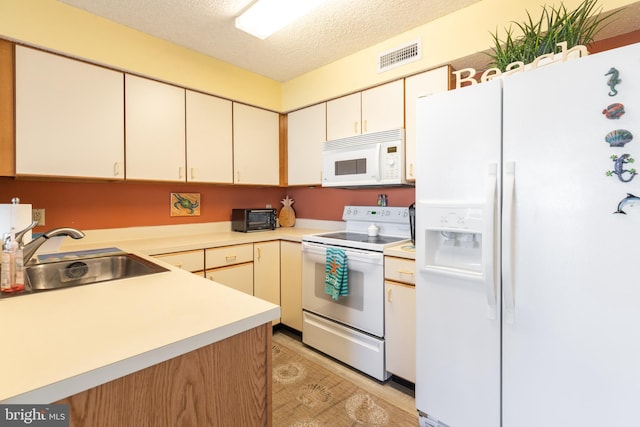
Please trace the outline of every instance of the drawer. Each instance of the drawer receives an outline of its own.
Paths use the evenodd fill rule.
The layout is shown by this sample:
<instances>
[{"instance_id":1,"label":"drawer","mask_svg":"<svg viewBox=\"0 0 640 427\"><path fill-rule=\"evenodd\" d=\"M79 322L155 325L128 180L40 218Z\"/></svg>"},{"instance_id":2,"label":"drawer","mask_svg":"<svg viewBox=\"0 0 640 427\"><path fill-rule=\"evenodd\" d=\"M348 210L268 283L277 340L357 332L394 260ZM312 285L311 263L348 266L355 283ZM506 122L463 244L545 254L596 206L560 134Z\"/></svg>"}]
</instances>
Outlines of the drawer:
<instances>
[{"instance_id":1,"label":"drawer","mask_svg":"<svg viewBox=\"0 0 640 427\"><path fill-rule=\"evenodd\" d=\"M194 251L178 252L158 255L154 255L154 258L161 260L179 268L192 272L204 270L204 250L196 250Z\"/></svg>"},{"instance_id":2,"label":"drawer","mask_svg":"<svg viewBox=\"0 0 640 427\"><path fill-rule=\"evenodd\" d=\"M415 260L385 256L385 278L391 280L404 283L415 284Z\"/></svg>"},{"instance_id":3,"label":"drawer","mask_svg":"<svg viewBox=\"0 0 640 427\"><path fill-rule=\"evenodd\" d=\"M209 269L253 261L253 245L251 242L250 244L246 244L206 249L205 254L205 261L206 269Z\"/></svg>"}]
</instances>

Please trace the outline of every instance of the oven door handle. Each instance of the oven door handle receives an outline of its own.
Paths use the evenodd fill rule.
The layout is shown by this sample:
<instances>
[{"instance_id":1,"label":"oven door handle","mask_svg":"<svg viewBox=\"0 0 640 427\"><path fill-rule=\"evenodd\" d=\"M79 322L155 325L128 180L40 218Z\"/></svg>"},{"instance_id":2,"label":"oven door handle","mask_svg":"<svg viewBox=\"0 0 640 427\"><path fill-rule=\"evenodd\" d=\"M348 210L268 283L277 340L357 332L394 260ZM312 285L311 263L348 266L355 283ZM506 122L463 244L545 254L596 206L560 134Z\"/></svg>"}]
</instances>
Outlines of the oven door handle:
<instances>
[{"instance_id":1,"label":"oven door handle","mask_svg":"<svg viewBox=\"0 0 640 427\"><path fill-rule=\"evenodd\" d=\"M383 253L379 252L350 249L338 247L340 249L344 249L348 261L356 262L358 261L373 264L383 264ZM336 247L336 246L318 244L307 242L302 242L302 252L314 256L319 262L324 263L326 258L326 249L330 247Z\"/></svg>"}]
</instances>

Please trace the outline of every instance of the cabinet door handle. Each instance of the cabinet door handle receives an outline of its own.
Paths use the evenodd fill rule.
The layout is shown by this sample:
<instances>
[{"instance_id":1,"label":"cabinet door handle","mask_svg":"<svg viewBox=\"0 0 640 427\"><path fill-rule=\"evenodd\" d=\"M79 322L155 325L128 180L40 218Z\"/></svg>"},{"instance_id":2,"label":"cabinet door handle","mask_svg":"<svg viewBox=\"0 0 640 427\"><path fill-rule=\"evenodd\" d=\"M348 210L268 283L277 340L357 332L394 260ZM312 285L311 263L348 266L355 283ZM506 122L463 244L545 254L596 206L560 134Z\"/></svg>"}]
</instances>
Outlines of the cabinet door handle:
<instances>
[{"instance_id":1,"label":"cabinet door handle","mask_svg":"<svg viewBox=\"0 0 640 427\"><path fill-rule=\"evenodd\" d=\"M225 260L228 262L237 260L236 259L236 255L231 255L229 256L225 256Z\"/></svg>"},{"instance_id":2,"label":"cabinet door handle","mask_svg":"<svg viewBox=\"0 0 640 427\"><path fill-rule=\"evenodd\" d=\"M387 302L391 303L392 301L391 295L392 291L391 287L390 289L389 287L387 290Z\"/></svg>"},{"instance_id":3,"label":"cabinet door handle","mask_svg":"<svg viewBox=\"0 0 640 427\"><path fill-rule=\"evenodd\" d=\"M260 260L261 258L261 248L260 247L256 248L257 250L257 259Z\"/></svg>"},{"instance_id":4,"label":"cabinet door handle","mask_svg":"<svg viewBox=\"0 0 640 427\"><path fill-rule=\"evenodd\" d=\"M363 133L366 133L367 131L367 120L364 120L363 123Z\"/></svg>"},{"instance_id":5,"label":"cabinet door handle","mask_svg":"<svg viewBox=\"0 0 640 427\"><path fill-rule=\"evenodd\" d=\"M414 274L414 272L412 271L403 270L399 270L398 273L402 275L403 274L409 275L413 276Z\"/></svg>"},{"instance_id":6,"label":"cabinet door handle","mask_svg":"<svg viewBox=\"0 0 640 427\"><path fill-rule=\"evenodd\" d=\"M184 168L183 166L179 166L178 170L179 174L178 173L178 178L182 179L184 175Z\"/></svg>"},{"instance_id":7,"label":"cabinet door handle","mask_svg":"<svg viewBox=\"0 0 640 427\"><path fill-rule=\"evenodd\" d=\"M120 174L120 164L119 162L115 162L114 164L113 171L114 176L119 176Z\"/></svg>"},{"instance_id":8,"label":"cabinet door handle","mask_svg":"<svg viewBox=\"0 0 640 427\"><path fill-rule=\"evenodd\" d=\"M409 173L411 177L414 177L414 167L413 163L410 163L409 168L410 173L409 171Z\"/></svg>"},{"instance_id":9,"label":"cabinet door handle","mask_svg":"<svg viewBox=\"0 0 640 427\"><path fill-rule=\"evenodd\" d=\"M238 170L236 173L236 183L239 183L240 181L240 174Z\"/></svg>"},{"instance_id":10,"label":"cabinet door handle","mask_svg":"<svg viewBox=\"0 0 640 427\"><path fill-rule=\"evenodd\" d=\"M192 179L192 180L196 178L196 172L195 168L191 167L193 168L190 168L190 179Z\"/></svg>"},{"instance_id":11,"label":"cabinet door handle","mask_svg":"<svg viewBox=\"0 0 640 427\"><path fill-rule=\"evenodd\" d=\"M358 128L357 130L358 122L359 121L355 121L354 124L354 134L358 134Z\"/></svg>"}]
</instances>

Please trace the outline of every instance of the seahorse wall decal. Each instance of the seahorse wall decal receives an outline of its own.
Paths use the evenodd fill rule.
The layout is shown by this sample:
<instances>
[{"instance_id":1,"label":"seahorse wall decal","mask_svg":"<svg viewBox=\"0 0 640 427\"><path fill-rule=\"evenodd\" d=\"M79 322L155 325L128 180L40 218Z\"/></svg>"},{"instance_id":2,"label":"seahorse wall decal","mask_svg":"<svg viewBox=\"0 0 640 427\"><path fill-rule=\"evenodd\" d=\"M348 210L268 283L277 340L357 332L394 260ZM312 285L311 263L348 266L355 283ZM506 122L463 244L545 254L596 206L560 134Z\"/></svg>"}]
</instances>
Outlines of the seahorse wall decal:
<instances>
[{"instance_id":1,"label":"seahorse wall decal","mask_svg":"<svg viewBox=\"0 0 640 427\"><path fill-rule=\"evenodd\" d=\"M614 170L605 172L607 176L617 175L620 181L627 183L631 181L637 174L634 168L628 170L624 169L624 164L633 163L634 159L628 154L624 154L619 157L615 154L609 157L614 163Z\"/></svg>"},{"instance_id":2,"label":"seahorse wall decal","mask_svg":"<svg viewBox=\"0 0 640 427\"><path fill-rule=\"evenodd\" d=\"M609 71L604 75L606 76L610 76L607 82L607 84L610 88L609 96L614 96L619 92L614 88L617 84L621 83L621 79L619 79L619 72L615 67L611 67Z\"/></svg>"}]
</instances>

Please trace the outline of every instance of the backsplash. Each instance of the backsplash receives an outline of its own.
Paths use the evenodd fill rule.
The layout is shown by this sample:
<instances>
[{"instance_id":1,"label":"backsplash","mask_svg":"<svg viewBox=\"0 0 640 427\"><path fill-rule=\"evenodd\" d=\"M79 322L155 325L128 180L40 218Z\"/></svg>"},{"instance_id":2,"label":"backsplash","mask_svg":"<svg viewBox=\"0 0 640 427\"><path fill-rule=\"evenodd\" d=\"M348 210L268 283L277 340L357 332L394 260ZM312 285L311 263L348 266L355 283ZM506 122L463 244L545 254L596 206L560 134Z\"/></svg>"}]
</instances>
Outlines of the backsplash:
<instances>
[{"instance_id":1,"label":"backsplash","mask_svg":"<svg viewBox=\"0 0 640 427\"><path fill-rule=\"evenodd\" d=\"M343 189L296 187L291 188L196 184L109 182L73 182L29 180L16 180L12 178L0 178L0 202L9 203L12 197L19 197L22 203L31 204L34 209L44 208L46 212L46 222L44 227L37 227L33 232L42 232L52 228L66 226L87 230L147 226L188 224L230 221L232 208L264 207L268 204L279 210L283 207L280 202L287 195L295 201L293 207L298 218L304 218L337 221L341 220L343 205L377 205L378 193L388 194L389 206L407 206L414 201L414 188L359 189L351 190ZM200 216L171 216L170 201L171 193L200 193Z\"/></svg>"}]
</instances>

